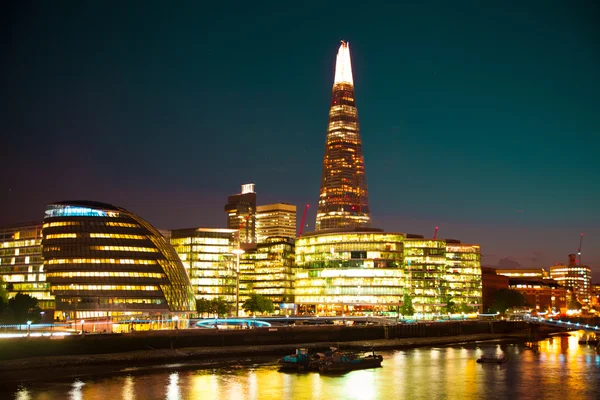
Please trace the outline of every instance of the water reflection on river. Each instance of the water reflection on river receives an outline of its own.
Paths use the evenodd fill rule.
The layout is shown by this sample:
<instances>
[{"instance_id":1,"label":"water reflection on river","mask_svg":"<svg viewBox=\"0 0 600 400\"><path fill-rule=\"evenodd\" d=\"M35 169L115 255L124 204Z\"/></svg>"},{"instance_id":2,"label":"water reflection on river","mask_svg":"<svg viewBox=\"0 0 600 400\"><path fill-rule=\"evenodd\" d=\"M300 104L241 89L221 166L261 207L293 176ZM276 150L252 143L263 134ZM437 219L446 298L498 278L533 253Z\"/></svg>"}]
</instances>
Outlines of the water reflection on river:
<instances>
[{"instance_id":1,"label":"water reflection on river","mask_svg":"<svg viewBox=\"0 0 600 400\"><path fill-rule=\"evenodd\" d=\"M600 398L600 355L594 347L578 345L579 333L573 333L568 337L556 337L540 342L539 351L521 345L485 343L460 345L440 348L426 348L384 352L383 368L350 372L341 376L321 376L317 373L301 374L279 373L275 365L266 365L243 369L191 370L172 370L150 371L139 374L61 382L38 383L21 387L11 394L18 400L35 399L125 399L249 399L428 399L596 399ZM481 354L503 353L509 354L509 362L501 366L476 364L476 360Z\"/></svg>"}]
</instances>

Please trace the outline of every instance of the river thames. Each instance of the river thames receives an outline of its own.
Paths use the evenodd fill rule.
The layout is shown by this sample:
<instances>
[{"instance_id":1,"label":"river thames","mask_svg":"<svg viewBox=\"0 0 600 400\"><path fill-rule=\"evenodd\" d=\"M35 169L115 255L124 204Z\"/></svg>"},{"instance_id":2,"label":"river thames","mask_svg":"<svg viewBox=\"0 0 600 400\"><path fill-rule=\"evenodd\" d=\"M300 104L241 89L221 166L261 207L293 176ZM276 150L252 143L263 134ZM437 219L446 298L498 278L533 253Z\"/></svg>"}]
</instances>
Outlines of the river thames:
<instances>
[{"instance_id":1,"label":"river thames","mask_svg":"<svg viewBox=\"0 0 600 400\"><path fill-rule=\"evenodd\" d=\"M480 343L382 352L384 359L382 368L354 371L338 376L322 376L317 373L296 374L279 372L274 359L269 363L240 368L200 369L178 366L124 372L114 376L76 378L50 382L38 381L0 392L2 398L51 400L56 399L124 399L245 399L249 400L270 399L485 399L600 399L600 351L592 346L577 344L582 332L574 332L567 336L557 336L539 342L539 348L529 348L525 344L495 343ZM502 365L479 364L475 361L483 354L507 354L510 360Z\"/></svg>"}]
</instances>

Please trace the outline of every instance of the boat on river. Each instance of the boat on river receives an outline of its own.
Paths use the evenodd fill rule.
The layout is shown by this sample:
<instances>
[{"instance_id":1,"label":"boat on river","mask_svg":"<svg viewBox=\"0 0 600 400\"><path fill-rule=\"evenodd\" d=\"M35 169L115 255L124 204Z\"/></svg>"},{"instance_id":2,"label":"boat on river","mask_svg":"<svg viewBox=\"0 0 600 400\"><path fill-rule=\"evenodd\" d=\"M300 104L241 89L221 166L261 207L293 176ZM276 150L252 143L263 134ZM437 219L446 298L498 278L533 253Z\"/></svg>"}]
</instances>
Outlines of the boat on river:
<instances>
[{"instance_id":1,"label":"boat on river","mask_svg":"<svg viewBox=\"0 0 600 400\"><path fill-rule=\"evenodd\" d=\"M488 356L482 355L477 361L477 363L494 364L502 364L507 362L508 360L508 356L504 355L500 356Z\"/></svg>"},{"instance_id":2,"label":"boat on river","mask_svg":"<svg viewBox=\"0 0 600 400\"><path fill-rule=\"evenodd\" d=\"M332 348L331 351L323 353L319 352L315 353L310 353L309 349L303 348L297 348L295 354L286 356L278 361L281 371L318 371L320 367L331 355L336 350Z\"/></svg>"},{"instance_id":3,"label":"boat on river","mask_svg":"<svg viewBox=\"0 0 600 400\"><path fill-rule=\"evenodd\" d=\"M350 352L339 352L334 352L334 353L319 366L319 371L322 373L345 372L353 370L373 368L381 367L383 359L382 355L375 354L374 350L371 354L366 355L362 355L358 353Z\"/></svg>"}]
</instances>

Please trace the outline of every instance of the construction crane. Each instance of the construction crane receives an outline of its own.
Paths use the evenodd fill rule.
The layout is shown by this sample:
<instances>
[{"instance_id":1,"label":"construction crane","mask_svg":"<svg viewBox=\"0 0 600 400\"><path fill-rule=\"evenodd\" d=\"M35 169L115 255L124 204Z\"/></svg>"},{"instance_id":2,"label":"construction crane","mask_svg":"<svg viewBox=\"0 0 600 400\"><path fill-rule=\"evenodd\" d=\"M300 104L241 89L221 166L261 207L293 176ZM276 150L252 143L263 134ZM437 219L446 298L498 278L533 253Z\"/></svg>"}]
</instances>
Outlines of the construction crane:
<instances>
[{"instance_id":1,"label":"construction crane","mask_svg":"<svg viewBox=\"0 0 600 400\"><path fill-rule=\"evenodd\" d=\"M435 229L433 237L433 240L436 240L437 236L437 235L439 228L440 227L436 226Z\"/></svg>"},{"instance_id":2,"label":"construction crane","mask_svg":"<svg viewBox=\"0 0 600 400\"><path fill-rule=\"evenodd\" d=\"M246 224L250 217L249 215L245 217L244 217L238 228L237 235L238 244L241 244L241 239L240 237L242 229L244 228Z\"/></svg>"},{"instance_id":3,"label":"construction crane","mask_svg":"<svg viewBox=\"0 0 600 400\"><path fill-rule=\"evenodd\" d=\"M581 256L582 242L584 234L585 233L581 233L580 236L580 244L578 250L578 262L581 267Z\"/></svg>"},{"instance_id":4,"label":"construction crane","mask_svg":"<svg viewBox=\"0 0 600 400\"><path fill-rule=\"evenodd\" d=\"M305 222L308 209L310 205L308 204L306 204L301 221L298 237L299 237L302 235Z\"/></svg>"}]
</instances>

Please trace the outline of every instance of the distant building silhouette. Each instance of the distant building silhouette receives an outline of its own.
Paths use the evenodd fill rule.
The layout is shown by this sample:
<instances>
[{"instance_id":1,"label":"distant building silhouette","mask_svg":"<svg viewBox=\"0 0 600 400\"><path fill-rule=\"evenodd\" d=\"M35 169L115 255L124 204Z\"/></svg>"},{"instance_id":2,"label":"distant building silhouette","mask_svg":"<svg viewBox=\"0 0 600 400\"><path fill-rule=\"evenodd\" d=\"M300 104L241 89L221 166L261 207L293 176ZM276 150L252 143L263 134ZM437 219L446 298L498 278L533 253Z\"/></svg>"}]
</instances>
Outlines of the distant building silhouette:
<instances>
[{"instance_id":1,"label":"distant building silhouette","mask_svg":"<svg viewBox=\"0 0 600 400\"><path fill-rule=\"evenodd\" d=\"M239 242L242 247L255 247L256 243L256 195L253 183L242 185L240 193L228 197L228 201L224 208L227 215L227 228L239 231Z\"/></svg>"}]
</instances>

